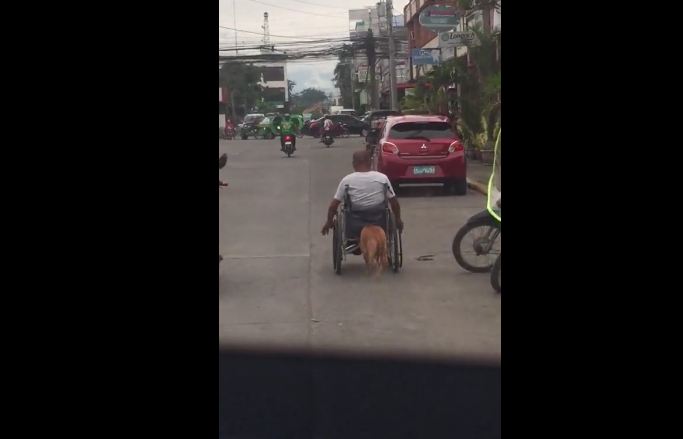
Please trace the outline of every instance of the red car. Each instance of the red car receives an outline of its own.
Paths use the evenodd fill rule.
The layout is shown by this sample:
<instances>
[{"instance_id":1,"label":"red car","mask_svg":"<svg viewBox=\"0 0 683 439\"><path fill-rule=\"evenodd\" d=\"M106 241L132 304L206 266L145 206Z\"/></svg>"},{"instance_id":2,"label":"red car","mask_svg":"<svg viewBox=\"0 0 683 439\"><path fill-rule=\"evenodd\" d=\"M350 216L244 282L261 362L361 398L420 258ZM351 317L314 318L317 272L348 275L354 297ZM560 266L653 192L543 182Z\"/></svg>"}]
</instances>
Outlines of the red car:
<instances>
[{"instance_id":1,"label":"red car","mask_svg":"<svg viewBox=\"0 0 683 439\"><path fill-rule=\"evenodd\" d=\"M446 189L459 195L466 195L467 189L465 156L463 145L452 129L446 117L440 116L428 116L408 115L388 117L384 123L379 136L377 159L377 170L387 175L394 186L404 183L443 183Z\"/></svg>"}]
</instances>

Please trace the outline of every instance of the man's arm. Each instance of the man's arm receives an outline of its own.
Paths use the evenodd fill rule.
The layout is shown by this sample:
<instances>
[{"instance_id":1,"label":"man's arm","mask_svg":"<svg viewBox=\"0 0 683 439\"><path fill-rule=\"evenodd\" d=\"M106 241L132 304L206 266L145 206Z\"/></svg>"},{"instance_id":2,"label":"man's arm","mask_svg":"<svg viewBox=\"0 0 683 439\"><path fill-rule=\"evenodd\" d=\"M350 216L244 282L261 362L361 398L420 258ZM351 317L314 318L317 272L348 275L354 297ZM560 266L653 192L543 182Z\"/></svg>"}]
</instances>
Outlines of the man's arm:
<instances>
[{"instance_id":1,"label":"man's arm","mask_svg":"<svg viewBox=\"0 0 683 439\"><path fill-rule=\"evenodd\" d=\"M401 231L403 230L403 223L401 219L401 211L400 206L396 197L393 197L389 199L389 201L390 205L395 217L396 221L397 228Z\"/></svg>"},{"instance_id":2,"label":"man's arm","mask_svg":"<svg viewBox=\"0 0 683 439\"><path fill-rule=\"evenodd\" d=\"M321 231L322 234L325 235L329 232L329 230L333 225L333 220L338 208L341 203L342 202L336 199L333 199L329 206L327 216L327 220L323 227Z\"/></svg>"}]
</instances>

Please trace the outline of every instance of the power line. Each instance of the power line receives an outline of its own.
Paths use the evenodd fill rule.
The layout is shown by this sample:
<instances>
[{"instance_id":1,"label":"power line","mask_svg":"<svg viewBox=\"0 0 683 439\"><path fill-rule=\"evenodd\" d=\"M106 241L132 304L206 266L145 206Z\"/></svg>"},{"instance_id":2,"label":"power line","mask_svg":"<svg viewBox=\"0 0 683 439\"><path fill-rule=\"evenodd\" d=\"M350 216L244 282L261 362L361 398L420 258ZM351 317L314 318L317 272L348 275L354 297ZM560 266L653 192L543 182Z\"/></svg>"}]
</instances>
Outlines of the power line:
<instances>
[{"instance_id":1,"label":"power line","mask_svg":"<svg viewBox=\"0 0 683 439\"><path fill-rule=\"evenodd\" d=\"M304 4L318 7L325 8L335 9L342 10L347 10L347 8L343 8L332 6L322 5L320 4L307 2L299 0L291 0L293 1Z\"/></svg>"},{"instance_id":2,"label":"power line","mask_svg":"<svg viewBox=\"0 0 683 439\"><path fill-rule=\"evenodd\" d=\"M343 15L339 15L321 14L310 12L293 9L288 8L263 2L256 0L248 0L250 1L264 5L290 11L293 12L311 15L313 15L331 18L340 18L344 17L345 19L348 15L347 14Z\"/></svg>"},{"instance_id":3,"label":"power line","mask_svg":"<svg viewBox=\"0 0 683 439\"><path fill-rule=\"evenodd\" d=\"M270 34L270 36L285 38L294 38L298 39L303 38L312 38L326 36L337 35L335 34L321 35L299 36L290 36ZM219 28L235 31L239 32L255 34L262 35L262 32L255 32L246 30L223 26L219 26ZM341 34L347 34L344 32L338 32Z\"/></svg>"}]
</instances>

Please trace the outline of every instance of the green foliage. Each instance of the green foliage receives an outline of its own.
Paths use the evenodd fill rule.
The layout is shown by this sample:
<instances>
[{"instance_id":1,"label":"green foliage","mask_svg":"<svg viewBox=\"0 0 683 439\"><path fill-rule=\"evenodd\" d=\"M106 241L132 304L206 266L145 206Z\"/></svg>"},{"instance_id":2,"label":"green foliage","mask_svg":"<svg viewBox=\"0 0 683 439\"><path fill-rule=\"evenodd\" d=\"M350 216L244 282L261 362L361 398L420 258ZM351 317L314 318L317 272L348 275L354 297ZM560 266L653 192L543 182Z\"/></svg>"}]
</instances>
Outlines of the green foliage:
<instances>
[{"instance_id":1,"label":"green foliage","mask_svg":"<svg viewBox=\"0 0 683 439\"><path fill-rule=\"evenodd\" d=\"M325 101L327 99L327 95L324 91L314 88L308 88L298 93L292 95L291 99L295 107L300 107L307 108L317 103Z\"/></svg>"},{"instance_id":2,"label":"green foliage","mask_svg":"<svg viewBox=\"0 0 683 439\"><path fill-rule=\"evenodd\" d=\"M451 59L439 65L417 81L414 96L406 96L402 102L402 108L417 110L426 109L434 113L443 113L448 107L448 88L450 84L458 83L461 91L458 101L460 110L458 124L466 143L481 148L489 147L495 139L500 130L501 108L500 92L501 88L501 78L500 63L496 56L499 35L486 34L479 27L474 29L482 45L468 48L470 63L469 66L465 57ZM467 9L482 7L483 2L479 2L479 6L471 6Z\"/></svg>"},{"instance_id":3,"label":"green foliage","mask_svg":"<svg viewBox=\"0 0 683 439\"><path fill-rule=\"evenodd\" d=\"M236 106L241 106L245 111L249 111L260 99L261 86L258 84L260 80L260 75L257 69L252 65L239 62L225 62L219 71L219 85L227 87L233 95Z\"/></svg>"}]
</instances>

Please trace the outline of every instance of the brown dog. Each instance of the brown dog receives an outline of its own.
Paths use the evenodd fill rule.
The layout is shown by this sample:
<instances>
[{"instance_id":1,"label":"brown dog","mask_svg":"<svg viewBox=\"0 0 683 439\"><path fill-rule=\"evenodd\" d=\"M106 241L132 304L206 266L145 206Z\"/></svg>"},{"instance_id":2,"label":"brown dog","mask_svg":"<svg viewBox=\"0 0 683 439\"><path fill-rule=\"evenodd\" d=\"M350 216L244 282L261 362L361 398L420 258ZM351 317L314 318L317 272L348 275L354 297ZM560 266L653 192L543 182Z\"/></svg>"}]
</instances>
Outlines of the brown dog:
<instances>
[{"instance_id":1,"label":"brown dog","mask_svg":"<svg viewBox=\"0 0 683 439\"><path fill-rule=\"evenodd\" d=\"M388 265L387 239L384 231L381 227L374 225L368 225L362 228L360 239L360 248L365 260L366 266L370 274L379 275Z\"/></svg>"}]
</instances>

